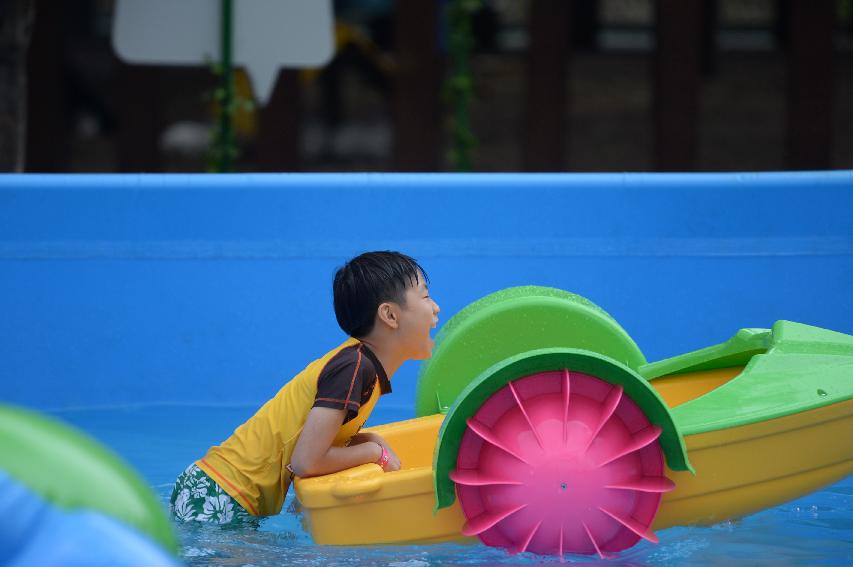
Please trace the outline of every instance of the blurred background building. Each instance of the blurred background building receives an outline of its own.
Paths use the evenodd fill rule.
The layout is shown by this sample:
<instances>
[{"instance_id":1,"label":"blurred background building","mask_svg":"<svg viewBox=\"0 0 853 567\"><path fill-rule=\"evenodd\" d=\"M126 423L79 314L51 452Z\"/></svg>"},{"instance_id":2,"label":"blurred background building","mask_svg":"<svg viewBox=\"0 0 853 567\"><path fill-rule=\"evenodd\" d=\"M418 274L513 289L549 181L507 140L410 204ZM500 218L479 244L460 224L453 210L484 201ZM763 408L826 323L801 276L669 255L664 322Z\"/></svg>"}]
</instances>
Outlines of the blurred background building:
<instances>
[{"instance_id":1,"label":"blurred background building","mask_svg":"<svg viewBox=\"0 0 853 567\"><path fill-rule=\"evenodd\" d=\"M853 168L853 0L482 0L470 20L474 46L470 59L470 130L475 140L472 171L713 171ZM456 1L352 0L335 2L337 52L323 69L282 70L270 101L264 107L245 105L236 115L240 171L448 171L455 168L449 157L451 108L446 93L452 58L446 12ZM114 7L112 0L4 0L0 67L14 65L14 31L28 29L14 18L32 16L25 67L26 89L20 91L8 71L0 71L0 129L14 127L14 93L26 92L24 172L192 172L208 170L209 140L216 113L210 97L217 80L208 67L130 66L117 58L109 41ZM237 93L247 101L253 97L244 73L237 71Z\"/></svg>"}]
</instances>

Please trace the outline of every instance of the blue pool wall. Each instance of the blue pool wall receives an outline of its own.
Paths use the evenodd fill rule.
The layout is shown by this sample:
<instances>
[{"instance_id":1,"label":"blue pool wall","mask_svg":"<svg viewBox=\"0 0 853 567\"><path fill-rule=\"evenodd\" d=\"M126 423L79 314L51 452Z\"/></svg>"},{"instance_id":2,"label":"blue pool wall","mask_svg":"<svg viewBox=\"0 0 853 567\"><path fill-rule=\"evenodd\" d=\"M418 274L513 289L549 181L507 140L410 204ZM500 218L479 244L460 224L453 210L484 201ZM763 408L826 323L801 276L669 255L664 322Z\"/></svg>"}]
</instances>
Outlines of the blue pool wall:
<instances>
[{"instance_id":1,"label":"blue pool wall","mask_svg":"<svg viewBox=\"0 0 853 567\"><path fill-rule=\"evenodd\" d=\"M45 410L152 403L259 404L306 364L344 339L332 315L331 282L335 269L348 258L364 250L395 249L414 255L427 269L443 322L473 300L504 287L531 284L559 287L588 297L614 315L652 361L722 341L742 327L767 327L782 318L853 334L853 171L824 172L724 174L467 174L0 175L0 400ZM408 362L393 379L394 394L382 403L412 409L418 363Z\"/></svg>"}]
</instances>

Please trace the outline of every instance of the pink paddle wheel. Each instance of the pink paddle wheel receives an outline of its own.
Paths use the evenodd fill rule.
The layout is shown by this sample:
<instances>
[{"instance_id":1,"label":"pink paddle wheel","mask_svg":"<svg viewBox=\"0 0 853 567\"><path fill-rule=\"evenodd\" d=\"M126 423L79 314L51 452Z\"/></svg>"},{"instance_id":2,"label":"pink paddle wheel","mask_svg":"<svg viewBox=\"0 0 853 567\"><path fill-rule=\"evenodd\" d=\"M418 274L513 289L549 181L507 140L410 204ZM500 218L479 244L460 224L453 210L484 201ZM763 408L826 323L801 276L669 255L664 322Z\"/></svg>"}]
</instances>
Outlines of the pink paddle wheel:
<instances>
[{"instance_id":1,"label":"pink paddle wheel","mask_svg":"<svg viewBox=\"0 0 853 567\"><path fill-rule=\"evenodd\" d=\"M664 460L658 441L662 429L651 424L637 405L623 393L622 386L615 386L590 375L563 370L538 373L515 380L492 395L468 421L451 478L457 485L457 493L467 521L462 533L477 536L487 545L507 548L514 553L529 551L541 554L596 553L600 556L629 548L641 538L657 543L657 538L650 530L664 492L674 489L674 484L664 476Z\"/></svg>"}]
</instances>

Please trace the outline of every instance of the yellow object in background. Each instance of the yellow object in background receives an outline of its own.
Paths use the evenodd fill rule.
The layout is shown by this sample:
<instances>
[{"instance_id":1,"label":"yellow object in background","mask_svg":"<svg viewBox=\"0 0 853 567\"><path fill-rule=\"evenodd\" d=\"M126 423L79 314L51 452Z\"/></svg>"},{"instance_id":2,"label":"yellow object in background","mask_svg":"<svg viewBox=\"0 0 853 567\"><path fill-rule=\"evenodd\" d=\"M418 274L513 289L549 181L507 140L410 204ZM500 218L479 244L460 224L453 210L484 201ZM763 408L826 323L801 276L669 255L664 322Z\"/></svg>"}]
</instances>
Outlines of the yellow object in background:
<instances>
[{"instance_id":1,"label":"yellow object in background","mask_svg":"<svg viewBox=\"0 0 853 567\"><path fill-rule=\"evenodd\" d=\"M232 122L235 134L239 137L245 139L252 139L257 133L258 125L257 104L248 75L242 68L234 69L234 81L235 105ZM214 99L211 103L209 109L211 121L215 122L219 115L220 103Z\"/></svg>"}]
</instances>

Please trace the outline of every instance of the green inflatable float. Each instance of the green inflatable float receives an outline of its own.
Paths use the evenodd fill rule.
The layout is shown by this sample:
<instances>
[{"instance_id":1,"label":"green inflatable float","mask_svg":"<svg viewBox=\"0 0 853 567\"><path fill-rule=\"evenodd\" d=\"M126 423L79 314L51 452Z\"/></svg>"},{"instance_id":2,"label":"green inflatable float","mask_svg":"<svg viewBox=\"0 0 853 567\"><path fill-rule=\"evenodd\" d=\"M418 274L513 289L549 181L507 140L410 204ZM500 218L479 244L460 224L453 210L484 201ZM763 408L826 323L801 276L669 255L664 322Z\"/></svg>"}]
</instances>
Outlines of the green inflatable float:
<instances>
[{"instance_id":1,"label":"green inflatable float","mask_svg":"<svg viewBox=\"0 0 853 567\"><path fill-rule=\"evenodd\" d=\"M121 564L140 564L173 565L177 544L170 522L157 498L143 480L113 453L89 437L58 421L21 408L0 404L0 489L6 509L0 533L0 563L25 564L29 562L59 564L65 563L108 564L119 558Z\"/></svg>"}]
</instances>

